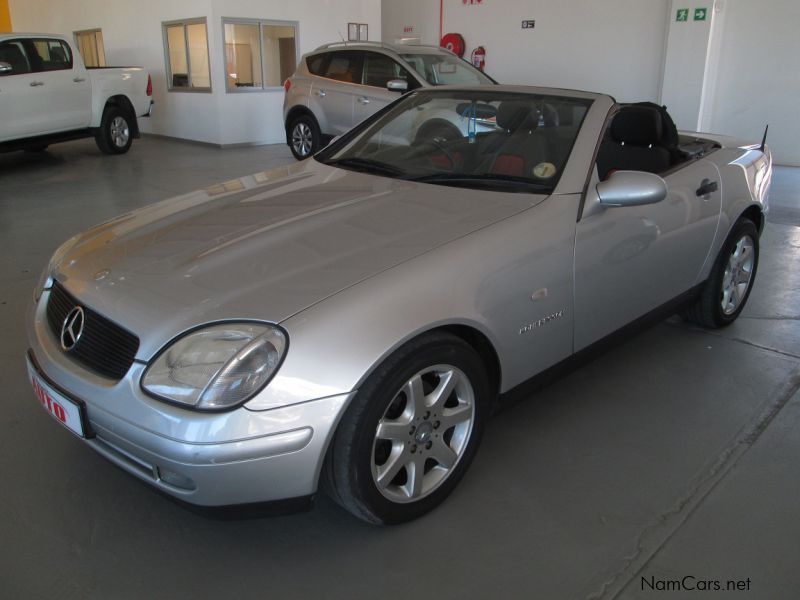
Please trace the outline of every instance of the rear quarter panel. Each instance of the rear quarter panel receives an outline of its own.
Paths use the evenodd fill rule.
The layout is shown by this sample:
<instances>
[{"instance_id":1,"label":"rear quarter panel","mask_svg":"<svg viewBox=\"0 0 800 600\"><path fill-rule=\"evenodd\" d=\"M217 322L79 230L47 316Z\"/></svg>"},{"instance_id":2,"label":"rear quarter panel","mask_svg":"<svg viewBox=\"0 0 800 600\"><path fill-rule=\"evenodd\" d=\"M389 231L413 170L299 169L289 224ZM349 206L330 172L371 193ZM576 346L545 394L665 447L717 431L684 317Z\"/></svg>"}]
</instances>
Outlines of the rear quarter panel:
<instances>
[{"instance_id":1,"label":"rear quarter panel","mask_svg":"<svg viewBox=\"0 0 800 600\"><path fill-rule=\"evenodd\" d=\"M133 106L137 117L147 114L150 108L150 98L146 93L148 73L140 67L120 67L118 68L111 68L91 69L87 70L92 82L92 106L91 127L99 127L105 106L109 98L120 95L126 96Z\"/></svg>"}]
</instances>

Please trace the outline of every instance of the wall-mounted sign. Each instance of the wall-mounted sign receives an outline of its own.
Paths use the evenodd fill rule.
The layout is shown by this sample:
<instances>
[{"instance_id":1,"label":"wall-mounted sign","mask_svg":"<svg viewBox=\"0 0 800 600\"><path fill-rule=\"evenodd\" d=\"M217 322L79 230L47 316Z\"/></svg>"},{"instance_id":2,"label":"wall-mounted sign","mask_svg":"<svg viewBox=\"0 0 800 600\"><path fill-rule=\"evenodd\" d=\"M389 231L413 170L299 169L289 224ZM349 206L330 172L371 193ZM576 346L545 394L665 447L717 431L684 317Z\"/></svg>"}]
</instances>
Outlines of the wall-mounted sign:
<instances>
[{"instance_id":1,"label":"wall-mounted sign","mask_svg":"<svg viewBox=\"0 0 800 600\"><path fill-rule=\"evenodd\" d=\"M706 8L696 8L694 12L694 21L705 21L707 17L707 13L708 9Z\"/></svg>"},{"instance_id":2,"label":"wall-mounted sign","mask_svg":"<svg viewBox=\"0 0 800 600\"><path fill-rule=\"evenodd\" d=\"M522 20L521 25L522 29L533 29L535 26L535 20Z\"/></svg>"},{"instance_id":3,"label":"wall-mounted sign","mask_svg":"<svg viewBox=\"0 0 800 600\"><path fill-rule=\"evenodd\" d=\"M361 23L348 23L348 41L368 41L368 25Z\"/></svg>"},{"instance_id":4,"label":"wall-mounted sign","mask_svg":"<svg viewBox=\"0 0 800 600\"><path fill-rule=\"evenodd\" d=\"M463 4L466 5L471 5L482 4L482 0L463 0Z\"/></svg>"},{"instance_id":5,"label":"wall-mounted sign","mask_svg":"<svg viewBox=\"0 0 800 600\"><path fill-rule=\"evenodd\" d=\"M687 8L682 8L677 10L676 19L677 22L687 22L688 20L689 13L689 9Z\"/></svg>"},{"instance_id":6,"label":"wall-mounted sign","mask_svg":"<svg viewBox=\"0 0 800 600\"><path fill-rule=\"evenodd\" d=\"M403 33L412 33L414 29L414 27L412 26L404 26L403 31Z\"/></svg>"}]
</instances>

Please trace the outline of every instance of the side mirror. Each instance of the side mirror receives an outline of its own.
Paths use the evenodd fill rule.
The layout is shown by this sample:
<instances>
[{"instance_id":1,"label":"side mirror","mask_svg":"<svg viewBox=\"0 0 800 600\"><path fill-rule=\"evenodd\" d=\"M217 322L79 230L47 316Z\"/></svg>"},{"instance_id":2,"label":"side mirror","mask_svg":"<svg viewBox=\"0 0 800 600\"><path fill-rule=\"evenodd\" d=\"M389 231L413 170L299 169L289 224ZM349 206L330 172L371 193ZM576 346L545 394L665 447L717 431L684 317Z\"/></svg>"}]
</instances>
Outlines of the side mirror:
<instances>
[{"instance_id":1,"label":"side mirror","mask_svg":"<svg viewBox=\"0 0 800 600\"><path fill-rule=\"evenodd\" d=\"M660 202L667 197L667 187L665 181L659 176L652 173L640 171L619 171L614 173L605 181L598 184L596 188L599 199L601 205L607 207L622 207L644 205Z\"/></svg>"},{"instance_id":2,"label":"side mirror","mask_svg":"<svg viewBox=\"0 0 800 600\"><path fill-rule=\"evenodd\" d=\"M0 61L0 74L10 73L13 69L12 65L8 63Z\"/></svg>"},{"instance_id":3,"label":"side mirror","mask_svg":"<svg viewBox=\"0 0 800 600\"><path fill-rule=\"evenodd\" d=\"M386 88L391 91L403 92L407 91L408 87L408 82L403 79L395 79L389 80L386 84Z\"/></svg>"}]
</instances>

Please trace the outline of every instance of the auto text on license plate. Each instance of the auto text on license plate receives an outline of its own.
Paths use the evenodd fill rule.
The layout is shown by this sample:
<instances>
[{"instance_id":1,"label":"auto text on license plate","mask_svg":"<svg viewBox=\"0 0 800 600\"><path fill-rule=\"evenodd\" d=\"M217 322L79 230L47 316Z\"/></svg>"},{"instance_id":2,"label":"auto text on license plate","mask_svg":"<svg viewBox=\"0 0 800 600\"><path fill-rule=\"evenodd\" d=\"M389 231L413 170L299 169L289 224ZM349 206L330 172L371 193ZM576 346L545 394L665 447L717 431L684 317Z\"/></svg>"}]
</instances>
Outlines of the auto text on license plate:
<instances>
[{"instance_id":1,"label":"auto text on license plate","mask_svg":"<svg viewBox=\"0 0 800 600\"><path fill-rule=\"evenodd\" d=\"M57 420L63 425L81 437L85 437L81 412L80 407L54 390L42 380L29 363L28 368L29 378L35 393L44 408Z\"/></svg>"}]
</instances>

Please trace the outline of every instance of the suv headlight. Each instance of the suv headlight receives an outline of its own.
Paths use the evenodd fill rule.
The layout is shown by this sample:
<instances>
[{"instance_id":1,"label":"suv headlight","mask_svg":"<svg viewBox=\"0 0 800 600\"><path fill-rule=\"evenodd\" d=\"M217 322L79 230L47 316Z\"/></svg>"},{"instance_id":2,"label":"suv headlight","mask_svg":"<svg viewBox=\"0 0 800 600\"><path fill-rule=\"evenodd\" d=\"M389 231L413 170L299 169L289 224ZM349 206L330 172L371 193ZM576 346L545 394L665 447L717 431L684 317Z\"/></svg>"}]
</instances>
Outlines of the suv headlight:
<instances>
[{"instance_id":1,"label":"suv headlight","mask_svg":"<svg viewBox=\"0 0 800 600\"><path fill-rule=\"evenodd\" d=\"M283 330L274 325L242 322L212 325L178 338L165 347L146 370L142 379L142 389L156 398L201 410L225 410L246 402L266 386L278 369L285 353L288 340Z\"/></svg>"}]
</instances>

